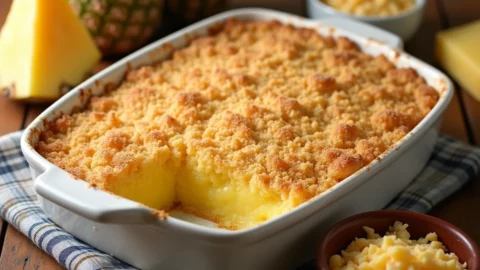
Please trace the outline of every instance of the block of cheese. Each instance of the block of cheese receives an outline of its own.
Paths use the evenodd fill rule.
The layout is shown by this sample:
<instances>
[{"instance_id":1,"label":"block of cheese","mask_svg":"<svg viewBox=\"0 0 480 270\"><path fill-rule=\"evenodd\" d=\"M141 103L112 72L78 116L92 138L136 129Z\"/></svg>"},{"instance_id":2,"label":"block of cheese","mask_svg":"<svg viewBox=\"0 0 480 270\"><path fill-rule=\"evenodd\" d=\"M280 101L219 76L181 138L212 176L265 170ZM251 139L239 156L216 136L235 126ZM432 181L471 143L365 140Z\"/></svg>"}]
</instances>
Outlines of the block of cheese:
<instances>
[{"instance_id":1,"label":"block of cheese","mask_svg":"<svg viewBox=\"0 0 480 270\"><path fill-rule=\"evenodd\" d=\"M86 29L65 0L14 0L12 6L4 26L0 33L0 88L2 92L15 99L29 100L33 101L42 100L53 100L59 97L65 89L74 86L84 80L86 75L101 57L100 53Z\"/></svg>"},{"instance_id":2,"label":"block of cheese","mask_svg":"<svg viewBox=\"0 0 480 270\"><path fill-rule=\"evenodd\" d=\"M480 21L476 21L462 26L446 30L437 34L435 50L436 58L439 63L460 85L464 89L468 91L476 100L480 101Z\"/></svg>"}]
</instances>

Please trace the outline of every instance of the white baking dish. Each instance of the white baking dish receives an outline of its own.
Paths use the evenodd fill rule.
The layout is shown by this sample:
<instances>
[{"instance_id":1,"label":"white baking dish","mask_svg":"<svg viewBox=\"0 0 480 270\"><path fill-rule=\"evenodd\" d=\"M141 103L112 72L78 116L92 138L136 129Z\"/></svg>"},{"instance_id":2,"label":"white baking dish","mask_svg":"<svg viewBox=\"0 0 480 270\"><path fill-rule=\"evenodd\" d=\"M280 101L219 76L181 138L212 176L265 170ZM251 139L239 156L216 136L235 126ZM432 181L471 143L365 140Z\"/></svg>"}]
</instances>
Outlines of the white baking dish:
<instances>
[{"instance_id":1,"label":"white baking dish","mask_svg":"<svg viewBox=\"0 0 480 270\"><path fill-rule=\"evenodd\" d=\"M325 26L316 22L280 12L261 9L243 9L223 13L202 21L158 41L134 53L91 78L59 100L39 116L24 132L21 143L22 150L30 166L42 208L53 221L82 240L139 268L148 269L285 269L292 268L313 257L319 236L334 222L347 216L365 211L382 208L406 186L427 162L436 141L440 119L452 96L452 84L445 75L428 65L402 52L384 44L338 28ZM302 205L290 212L254 228L236 231L229 231L199 224L201 220L190 222L173 217L163 220L152 215L152 211L132 201L89 187L86 182L77 180L39 155L31 146L38 140L38 131L44 129L44 119L53 119L61 113L69 113L73 107L86 101L85 95L102 93L105 83L119 81L127 69L167 58L170 51L164 44L168 43L176 47L185 46L187 36L206 34L209 27L232 17L253 20L276 20L298 26L314 28L324 35L346 36L357 42L365 52L373 54L383 53L399 66L413 67L440 91L441 98L430 114L401 141L379 159L348 178L328 191ZM363 26L347 21L329 20L326 24L342 24L359 33L363 31Z\"/></svg>"}]
</instances>

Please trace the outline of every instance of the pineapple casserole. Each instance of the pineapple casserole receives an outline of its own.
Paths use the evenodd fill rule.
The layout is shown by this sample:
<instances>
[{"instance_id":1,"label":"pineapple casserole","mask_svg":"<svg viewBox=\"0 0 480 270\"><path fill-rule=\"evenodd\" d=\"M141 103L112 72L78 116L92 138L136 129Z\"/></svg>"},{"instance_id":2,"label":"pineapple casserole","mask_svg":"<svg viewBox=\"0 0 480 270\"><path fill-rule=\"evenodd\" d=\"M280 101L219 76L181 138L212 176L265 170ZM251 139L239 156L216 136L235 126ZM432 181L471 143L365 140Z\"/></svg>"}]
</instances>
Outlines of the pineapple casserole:
<instances>
[{"instance_id":1,"label":"pineapple casserole","mask_svg":"<svg viewBox=\"0 0 480 270\"><path fill-rule=\"evenodd\" d=\"M364 54L355 43L344 37L334 38L321 36L314 29L299 28L274 22L241 21L232 19L225 22L216 33L195 39L185 48L174 51L170 59L129 71L116 89L98 97L92 97L84 110L60 117L48 124L35 147L42 156L77 177L99 188L166 212L176 209L216 222L219 226L231 229L249 228L286 212L329 189L371 162L403 137L425 117L436 103L440 95L414 70L409 68L397 69L384 55L374 56Z\"/></svg>"}]
</instances>

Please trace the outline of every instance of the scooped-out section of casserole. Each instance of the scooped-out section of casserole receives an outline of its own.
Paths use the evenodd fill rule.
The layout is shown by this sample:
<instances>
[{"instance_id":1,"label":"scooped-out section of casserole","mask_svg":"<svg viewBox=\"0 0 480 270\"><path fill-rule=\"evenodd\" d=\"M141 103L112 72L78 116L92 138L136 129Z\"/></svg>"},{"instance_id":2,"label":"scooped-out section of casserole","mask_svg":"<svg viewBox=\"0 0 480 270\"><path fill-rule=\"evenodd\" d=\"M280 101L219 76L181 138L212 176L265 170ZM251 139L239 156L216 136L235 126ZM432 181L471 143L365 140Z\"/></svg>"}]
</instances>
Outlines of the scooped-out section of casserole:
<instances>
[{"instance_id":1,"label":"scooped-out section of casserole","mask_svg":"<svg viewBox=\"0 0 480 270\"><path fill-rule=\"evenodd\" d=\"M368 164L402 138L428 114L439 98L438 92L411 68L397 68L383 55L373 56L363 53L355 43L344 37L336 38L319 35L314 29L298 28L277 22L243 21L233 19L225 22L214 34L194 39L188 47L174 51L170 59L129 71L122 82L102 96L91 97L84 109L49 122L35 147L42 156L77 177L99 188L163 211L179 210L210 220L225 228L240 229L252 227L288 211L322 193Z\"/></svg>"}]
</instances>

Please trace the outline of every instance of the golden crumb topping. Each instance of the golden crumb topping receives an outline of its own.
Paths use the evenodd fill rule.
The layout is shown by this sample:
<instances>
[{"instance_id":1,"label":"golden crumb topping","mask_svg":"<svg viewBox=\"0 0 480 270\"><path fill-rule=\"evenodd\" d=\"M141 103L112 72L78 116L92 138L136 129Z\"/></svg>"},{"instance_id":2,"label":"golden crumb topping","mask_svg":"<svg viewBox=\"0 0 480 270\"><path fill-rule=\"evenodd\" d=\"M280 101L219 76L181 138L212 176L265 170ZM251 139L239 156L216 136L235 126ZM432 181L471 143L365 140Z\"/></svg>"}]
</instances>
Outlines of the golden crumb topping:
<instances>
[{"instance_id":1,"label":"golden crumb topping","mask_svg":"<svg viewBox=\"0 0 480 270\"><path fill-rule=\"evenodd\" d=\"M355 43L344 37L336 39L319 35L315 30L295 27L274 22L259 22L230 20L225 22L221 30L211 36L198 38L185 48L175 51L170 59L129 71L117 89L99 97L92 97L83 111L61 117L49 124L36 146L37 151L50 161L69 172L101 188L117 176L134 172L147 162L170 162L172 167L181 167L186 164L206 174L225 174L233 181L243 181L255 193L273 192L282 198L293 198L299 204L323 192L369 163L404 136L421 121L437 102L439 95L415 70L408 68L397 69L384 55L373 56L362 53Z\"/></svg>"}]
</instances>

